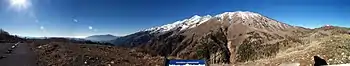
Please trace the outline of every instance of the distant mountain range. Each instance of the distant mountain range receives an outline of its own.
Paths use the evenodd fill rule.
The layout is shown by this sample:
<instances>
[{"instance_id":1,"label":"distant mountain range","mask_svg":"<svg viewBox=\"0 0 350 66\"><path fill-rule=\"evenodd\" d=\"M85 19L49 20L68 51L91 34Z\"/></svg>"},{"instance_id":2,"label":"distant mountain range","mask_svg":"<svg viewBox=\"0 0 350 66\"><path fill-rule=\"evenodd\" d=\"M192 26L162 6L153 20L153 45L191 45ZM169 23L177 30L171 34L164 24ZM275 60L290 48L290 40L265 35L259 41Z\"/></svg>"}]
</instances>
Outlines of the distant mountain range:
<instances>
[{"instance_id":1,"label":"distant mountain range","mask_svg":"<svg viewBox=\"0 0 350 66\"><path fill-rule=\"evenodd\" d=\"M108 34L106 35L95 35L89 36L83 39L94 41L102 42L106 42L117 39L118 37L119 36L115 36L113 35Z\"/></svg>"},{"instance_id":2,"label":"distant mountain range","mask_svg":"<svg viewBox=\"0 0 350 66\"><path fill-rule=\"evenodd\" d=\"M105 42L109 43L113 40L117 39L118 37L119 36L109 35L111 34L108 34L104 35L94 35L83 38L71 37L32 37L22 36L18 36L21 38L36 39L43 39L58 38L64 38L72 40L81 41L86 41L101 42ZM0 31L0 33L9 34L5 31Z\"/></svg>"}]
</instances>

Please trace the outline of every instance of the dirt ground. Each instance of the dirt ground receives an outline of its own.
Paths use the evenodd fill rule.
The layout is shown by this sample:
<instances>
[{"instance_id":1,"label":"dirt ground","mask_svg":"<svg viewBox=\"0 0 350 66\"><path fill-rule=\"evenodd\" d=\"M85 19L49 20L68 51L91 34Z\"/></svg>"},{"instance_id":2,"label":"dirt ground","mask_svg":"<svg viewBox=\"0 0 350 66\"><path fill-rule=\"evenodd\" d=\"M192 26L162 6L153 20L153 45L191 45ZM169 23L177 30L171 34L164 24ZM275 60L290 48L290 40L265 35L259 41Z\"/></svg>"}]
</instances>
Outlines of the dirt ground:
<instances>
[{"instance_id":1,"label":"dirt ground","mask_svg":"<svg viewBox=\"0 0 350 66\"><path fill-rule=\"evenodd\" d=\"M162 66L163 64L163 58L159 56L151 56L147 54L140 52L136 51L135 49L131 49L119 47L111 46L98 45L90 44L76 44L64 42L51 42L39 41L35 41L31 43L32 47L32 50L37 53L38 57L38 61L37 61L39 66Z\"/></svg>"}]
</instances>

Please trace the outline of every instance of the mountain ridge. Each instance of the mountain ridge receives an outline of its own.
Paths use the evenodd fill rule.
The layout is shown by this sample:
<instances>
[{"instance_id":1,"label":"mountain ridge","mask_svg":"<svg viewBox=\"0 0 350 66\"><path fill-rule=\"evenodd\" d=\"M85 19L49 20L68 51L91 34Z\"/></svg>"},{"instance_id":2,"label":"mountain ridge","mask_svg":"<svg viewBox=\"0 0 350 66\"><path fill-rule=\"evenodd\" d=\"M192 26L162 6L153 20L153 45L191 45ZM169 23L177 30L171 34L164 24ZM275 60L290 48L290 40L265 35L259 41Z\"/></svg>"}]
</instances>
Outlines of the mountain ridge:
<instances>
[{"instance_id":1,"label":"mountain ridge","mask_svg":"<svg viewBox=\"0 0 350 66\"><path fill-rule=\"evenodd\" d=\"M94 35L86 37L83 39L94 41L110 41L118 38L118 36L115 36L110 34L107 34L103 35Z\"/></svg>"},{"instance_id":2,"label":"mountain ridge","mask_svg":"<svg viewBox=\"0 0 350 66\"><path fill-rule=\"evenodd\" d=\"M209 64L241 64L247 62L262 60L278 57L287 57L283 54L289 54L290 50L300 46L306 46L314 41L313 39L322 38L326 36L337 35L347 33L343 30L347 30L338 27L330 28L324 27L312 29L296 26L290 25L262 15L257 13L244 11L237 11L235 12L225 12L209 18L204 19L200 16L196 16L169 24L158 27L151 28L147 30L140 31L114 40L114 44L119 44L116 46L121 46L125 47L141 49L139 51L151 54L155 56L159 55L164 56L169 56L174 58L187 59L207 59ZM266 63L265 62L258 62L260 63Z\"/></svg>"},{"instance_id":3,"label":"mountain ridge","mask_svg":"<svg viewBox=\"0 0 350 66\"><path fill-rule=\"evenodd\" d=\"M254 12L246 11L236 11L234 12L227 12L221 13L217 15L212 16L210 15L203 16L195 15L193 16L188 19L187 19L176 21L172 23L163 25L164 26L153 27L148 29L142 30L140 31L152 31L153 34L155 32L153 31L165 32L163 31L168 31L172 29L174 29L180 27L181 27L181 30L188 29L195 27L205 22L209 22L207 21L214 18L221 19L227 19L227 18L231 20L233 16L238 17L244 19L252 18L257 17L266 17L266 18L263 19L271 19L269 18L260 14ZM289 24L281 23L284 25L288 25ZM275 20L273 19L272 19L270 20Z\"/></svg>"},{"instance_id":4,"label":"mountain ridge","mask_svg":"<svg viewBox=\"0 0 350 66\"><path fill-rule=\"evenodd\" d=\"M142 31L126 36L114 40L114 44L121 46L136 48L142 48L146 52L156 55L169 56L174 56L179 58L188 59L198 59L203 58L210 59L212 63L230 63L243 62L272 56L278 51L273 51L271 47L267 47L268 55L256 56L253 54L248 57L242 56L246 53L262 53L260 52L254 52L256 49L249 51L239 52L245 49L239 49L239 47L252 47L258 44L257 46L264 46L264 44L274 43L276 44L272 46L279 45L275 43L284 41L291 42L297 42L300 40L294 38L298 35L294 35L294 33L302 32L299 30L307 30L299 27L289 25L261 15L257 13L246 11L238 11L234 12L226 12L213 16L207 16L206 18L196 15L188 19L185 19L181 21L177 21L173 23L157 27ZM198 55L198 49L203 50L204 55ZM211 57L221 57L216 59ZM218 56L212 54L220 54ZM211 50L207 49L211 47Z\"/></svg>"}]
</instances>

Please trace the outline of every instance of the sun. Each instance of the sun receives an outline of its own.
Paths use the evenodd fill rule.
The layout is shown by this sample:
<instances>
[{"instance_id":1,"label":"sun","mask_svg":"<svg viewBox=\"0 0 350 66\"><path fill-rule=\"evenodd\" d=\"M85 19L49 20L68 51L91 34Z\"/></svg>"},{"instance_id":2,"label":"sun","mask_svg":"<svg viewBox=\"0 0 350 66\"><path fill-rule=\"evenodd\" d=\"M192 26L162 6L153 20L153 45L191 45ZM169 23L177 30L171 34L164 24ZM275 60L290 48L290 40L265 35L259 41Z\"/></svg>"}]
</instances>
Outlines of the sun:
<instances>
[{"instance_id":1,"label":"sun","mask_svg":"<svg viewBox=\"0 0 350 66\"><path fill-rule=\"evenodd\" d=\"M27 2L27 0L11 0L11 4L14 5L25 5Z\"/></svg>"},{"instance_id":2,"label":"sun","mask_svg":"<svg viewBox=\"0 0 350 66\"><path fill-rule=\"evenodd\" d=\"M27 0L10 0L10 4L14 7L21 9L23 9L27 8L30 4L31 3Z\"/></svg>"}]
</instances>

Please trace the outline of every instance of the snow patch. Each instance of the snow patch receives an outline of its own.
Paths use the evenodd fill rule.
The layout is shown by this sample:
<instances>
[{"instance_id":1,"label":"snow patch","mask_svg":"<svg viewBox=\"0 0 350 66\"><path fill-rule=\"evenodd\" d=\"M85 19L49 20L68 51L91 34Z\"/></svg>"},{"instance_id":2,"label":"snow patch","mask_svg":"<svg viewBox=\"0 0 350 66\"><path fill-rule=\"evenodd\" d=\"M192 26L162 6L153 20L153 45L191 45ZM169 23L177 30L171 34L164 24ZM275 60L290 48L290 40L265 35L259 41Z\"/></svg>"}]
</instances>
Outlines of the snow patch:
<instances>
[{"instance_id":1,"label":"snow patch","mask_svg":"<svg viewBox=\"0 0 350 66\"><path fill-rule=\"evenodd\" d=\"M168 31L173 29L182 28L179 30L184 30L196 27L203 23L208 21L209 20L213 18L218 19L216 20L221 21L225 18L227 18L231 21L229 22L232 23L232 19L235 17L239 17L243 19L245 19L257 17L261 17L261 15L259 14L247 11L238 11L234 12L225 12L221 14L216 15L213 17L210 15L203 16L195 15L188 19L184 19L184 20L177 21L171 24L167 24L159 27L155 27L148 29L142 31L151 31L151 33L159 32L163 32Z\"/></svg>"},{"instance_id":2,"label":"snow patch","mask_svg":"<svg viewBox=\"0 0 350 66\"><path fill-rule=\"evenodd\" d=\"M195 16L190 17L192 18L181 20L182 21L177 21L171 24L167 24L159 27L156 27L144 30L145 31L153 31L150 33L153 33L157 31L159 32L163 32L168 31L175 28L182 28L179 30L183 30L195 27L209 20L212 16L209 15L205 16L193 15Z\"/></svg>"},{"instance_id":3,"label":"snow patch","mask_svg":"<svg viewBox=\"0 0 350 66\"><path fill-rule=\"evenodd\" d=\"M221 14L214 16L217 17L221 20L225 18L226 17L229 19L233 19L233 17L239 17L243 19L245 19L257 17L261 17L261 15L257 13L246 11L237 11L233 12L225 12Z\"/></svg>"}]
</instances>

